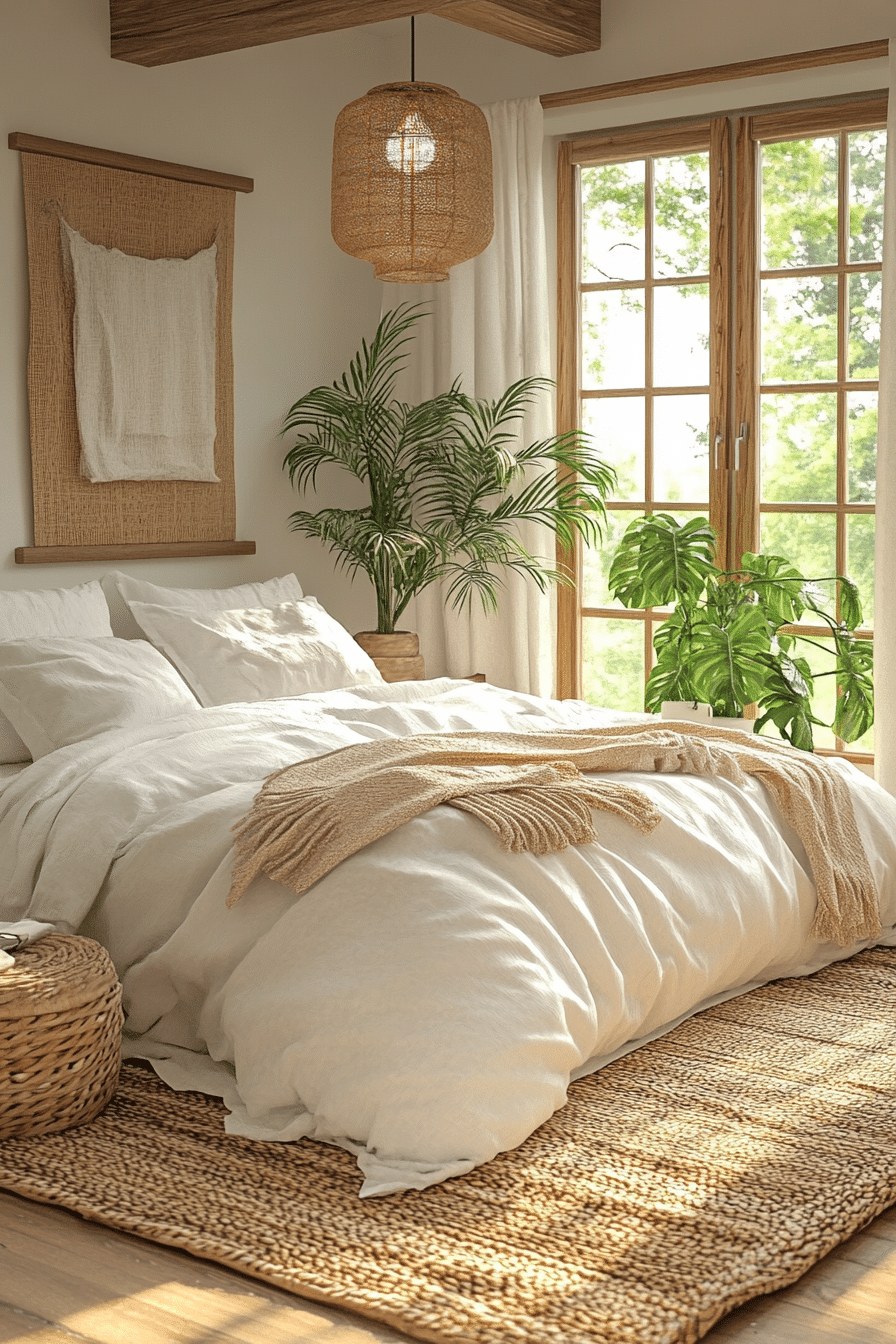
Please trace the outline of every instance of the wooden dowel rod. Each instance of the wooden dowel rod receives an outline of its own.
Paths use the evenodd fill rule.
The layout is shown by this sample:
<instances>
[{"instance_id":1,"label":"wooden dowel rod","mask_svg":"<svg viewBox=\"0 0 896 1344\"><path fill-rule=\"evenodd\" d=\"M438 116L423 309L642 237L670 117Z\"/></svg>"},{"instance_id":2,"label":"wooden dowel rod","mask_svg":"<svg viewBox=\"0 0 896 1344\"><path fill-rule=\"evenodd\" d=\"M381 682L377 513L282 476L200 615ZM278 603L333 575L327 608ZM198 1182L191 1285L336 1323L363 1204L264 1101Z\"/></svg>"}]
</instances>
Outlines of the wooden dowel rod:
<instances>
[{"instance_id":1,"label":"wooden dowel rod","mask_svg":"<svg viewBox=\"0 0 896 1344\"><path fill-rule=\"evenodd\" d=\"M11 132L8 138L9 148L16 150L83 162L207 186L248 193L254 190L254 179L149 158L36 136L20 132Z\"/></svg>"},{"instance_id":2,"label":"wooden dowel rod","mask_svg":"<svg viewBox=\"0 0 896 1344\"><path fill-rule=\"evenodd\" d=\"M27 565L34 564L127 561L131 560L242 555L256 554L256 543L252 541L189 542L141 543L31 547L16 547L14 554L16 564Z\"/></svg>"}]
</instances>

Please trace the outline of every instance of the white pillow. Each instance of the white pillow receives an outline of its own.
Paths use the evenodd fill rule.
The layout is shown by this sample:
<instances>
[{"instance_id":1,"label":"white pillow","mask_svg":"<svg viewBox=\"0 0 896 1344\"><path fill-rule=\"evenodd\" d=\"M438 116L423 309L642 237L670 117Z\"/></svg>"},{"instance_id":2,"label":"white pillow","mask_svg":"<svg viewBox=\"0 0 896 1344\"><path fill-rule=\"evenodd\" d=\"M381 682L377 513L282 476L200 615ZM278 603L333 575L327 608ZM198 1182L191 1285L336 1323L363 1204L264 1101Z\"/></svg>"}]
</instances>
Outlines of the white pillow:
<instances>
[{"instance_id":1,"label":"white pillow","mask_svg":"<svg viewBox=\"0 0 896 1344\"><path fill-rule=\"evenodd\" d=\"M295 601L302 598L303 592L295 575L291 574L261 582L244 584L222 589L166 588L135 579L121 572L112 572L110 576L124 602L130 607L132 603L146 603L175 610L206 611L254 607L272 607L287 601Z\"/></svg>"},{"instance_id":2,"label":"white pillow","mask_svg":"<svg viewBox=\"0 0 896 1344\"><path fill-rule=\"evenodd\" d=\"M292 696L349 686L382 684L382 678L375 665L346 630L324 610L313 596L267 608L258 607L208 612L173 611L156 605L133 603L133 615L155 645L172 660L204 706L208 706Z\"/></svg>"},{"instance_id":3,"label":"white pillow","mask_svg":"<svg viewBox=\"0 0 896 1344\"><path fill-rule=\"evenodd\" d=\"M46 637L113 637L108 607L100 581L94 580L72 588L32 591L0 592L0 641ZM29 760L28 747L6 716L0 712L0 764Z\"/></svg>"},{"instance_id":4,"label":"white pillow","mask_svg":"<svg viewBox=\"0 0 896 1344\"><path fill-rule=\"evenodd\" d=\"M52 637L0 642L0 706L24 740L34 760L73 742L83 741L111 728L136 727L185 712L199 711L198 702L165 658L146 641L110 638L78 639Z\"/></svg>"}]
</instances>

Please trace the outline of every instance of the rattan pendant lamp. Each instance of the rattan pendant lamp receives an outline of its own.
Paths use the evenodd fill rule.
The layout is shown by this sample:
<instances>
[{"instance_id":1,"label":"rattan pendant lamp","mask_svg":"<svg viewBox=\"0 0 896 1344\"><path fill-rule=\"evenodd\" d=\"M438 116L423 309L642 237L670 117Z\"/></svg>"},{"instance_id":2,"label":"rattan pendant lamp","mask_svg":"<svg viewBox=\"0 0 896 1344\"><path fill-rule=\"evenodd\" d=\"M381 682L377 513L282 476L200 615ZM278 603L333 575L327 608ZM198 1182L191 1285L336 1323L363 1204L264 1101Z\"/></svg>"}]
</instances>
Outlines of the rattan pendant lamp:
<instances>
[{"instance_id":1,"label":"rattan pendant lamp","mask_svg":"<svg viewBox=\"0 0 896 1344\"><path fill-rule=\"evenodd\" d=\"M491 141L483 111L444 86L416 81L414 63L414 22L411 18L411 82L379 85L340 111L334 130L331 231L338 246L350 255L373 263L378 280L424 284L447 279L449 268L482 252L494 233Z\"/></svg>"}]
</instances>

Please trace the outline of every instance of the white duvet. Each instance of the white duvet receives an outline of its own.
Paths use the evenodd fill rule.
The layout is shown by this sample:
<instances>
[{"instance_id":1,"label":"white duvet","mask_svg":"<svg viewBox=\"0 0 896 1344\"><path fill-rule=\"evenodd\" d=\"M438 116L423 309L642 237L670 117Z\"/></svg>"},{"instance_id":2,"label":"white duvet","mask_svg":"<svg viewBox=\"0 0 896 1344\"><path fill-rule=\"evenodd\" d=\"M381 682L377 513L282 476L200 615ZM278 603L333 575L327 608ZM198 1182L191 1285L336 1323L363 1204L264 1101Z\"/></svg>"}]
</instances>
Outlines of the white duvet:
<instances>
[{"instance_id":1,"label":"white duvet","mask_svg":"<svg viewBox=\"0 0 896 1344\"><path fill-rule=\"evenodd\" d=\"M356 1153L366 1196L422 1187L464 1172L515 1146L564 1103L568 1081L664 1030L701 1006L776 977L803 974L859 949L820 944L809 936L816 899L803 847L755 779L742 789L717 778L625 774L657 803L664 819L648 838L604 812L594 816L599 841L544 858L502 852L491 830L453 807L438 807L351 857L301 897L266 878L257 879L233 910L225 908L232 858L229 834L272 769L361 740L430 731L605 725L641 718L441 679L204 710L138 730L117 730L51 753L6 784L0 794L0 918L50 921L99 939L109 948L124 983L128 1054L148 1056L169 1084L224 1096L230 1132L276 1141L310 1136ZM852 766L837 762L850 783L857 819L880 895L884 940L896 943L896 802Z\"/></svg>"}]
</instances>

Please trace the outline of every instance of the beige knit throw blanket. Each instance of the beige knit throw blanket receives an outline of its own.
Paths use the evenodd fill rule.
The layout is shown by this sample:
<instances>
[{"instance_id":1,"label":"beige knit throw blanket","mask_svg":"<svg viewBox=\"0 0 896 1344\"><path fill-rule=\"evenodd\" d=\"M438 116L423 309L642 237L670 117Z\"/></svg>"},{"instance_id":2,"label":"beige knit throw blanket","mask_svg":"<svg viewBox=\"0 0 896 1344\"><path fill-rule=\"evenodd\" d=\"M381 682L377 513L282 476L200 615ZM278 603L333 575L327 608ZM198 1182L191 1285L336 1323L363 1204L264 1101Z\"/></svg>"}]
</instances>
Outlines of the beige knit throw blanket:
<instances>
[{"instance_id":1,"label":"beige knit throw blanket","mask_svg":"<svg viewBox=\"0 0 896 1344\"><path fill-rule=\"evenodd\" d=\"M228 905L233 905L260 871L301 894L349 855L440 803L472 813L495 831L504 849L545 854L594 839L592 809L615 813L647 835L662 817L643 792L615 781L585 778L582 772L674 772L719 776L742 786L750 774L760 779L805 847L817 890L817 907L812 933L816 938L845 946L880 933L877 894L844 778L825 760L768 739L696 723L672 729L647 723L608 728L525 733L471 731L365 742L286 767L268 777L247 816L235 827L236 859Z\"/></svg>"}]
</instances>

